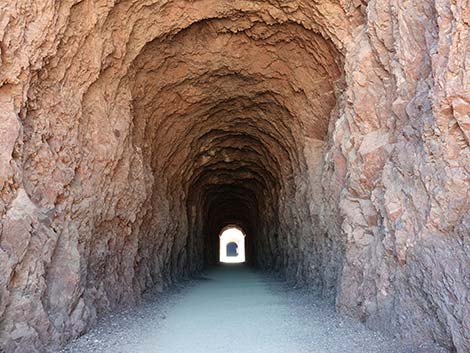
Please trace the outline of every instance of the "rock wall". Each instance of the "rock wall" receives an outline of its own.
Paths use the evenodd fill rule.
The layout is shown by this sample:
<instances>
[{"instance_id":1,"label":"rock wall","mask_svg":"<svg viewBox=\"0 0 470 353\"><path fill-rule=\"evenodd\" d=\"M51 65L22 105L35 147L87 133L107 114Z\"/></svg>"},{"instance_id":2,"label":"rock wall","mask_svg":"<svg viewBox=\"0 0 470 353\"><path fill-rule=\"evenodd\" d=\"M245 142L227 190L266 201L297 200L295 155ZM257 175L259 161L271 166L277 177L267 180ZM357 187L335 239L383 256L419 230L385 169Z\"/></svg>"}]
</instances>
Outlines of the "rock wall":
<instances>
[{"instance_id":1,"label":"rock wall","mask_svg":"<svg viewBox=\"0 0 470 353\"><path fill-rule=\"evenodd\" d=\"M281 272L293 282L308 285L335 299L338 309L363 321L369 326L416 341L436 341L451 350L464 352L470 349L469 141L470 121L470 30L468 1L316 1L196 1L108 0L36 1L16 0L0 4L0 271L0 347L7 352L36 352L51 351L84 332L102 314L123 305L133 305L145 290L161 290L178 279L195 273L216 260L218 232L228 224L237 224L247 232L247 254L252 264Z\"/></svg>"},{"instance_id":2,"label":"rock wall","mask_svg":"<svg viewBox=\"0 0 470 353\"><path fill-rule=\"evenodd\" d=\"M470 247L469 189L470 163L469 135L470 129L470 73L465 68L470 56L469 3L425 2L397 2L394 6L380 2L368 2L366 27L357 27L354 42L348 45L345 65L346 79L345 101L334 129L330 129L330 147L325 159L330 165L324 169L323 180L327 198L336 200L334 204L325 201L327 215L339 213L344 255L339 273L336 302L339 309L363 320L370 326L393 332L410 339L434 340L452 351L464 352L470 350Z\"/></svg>"}]
</instances>

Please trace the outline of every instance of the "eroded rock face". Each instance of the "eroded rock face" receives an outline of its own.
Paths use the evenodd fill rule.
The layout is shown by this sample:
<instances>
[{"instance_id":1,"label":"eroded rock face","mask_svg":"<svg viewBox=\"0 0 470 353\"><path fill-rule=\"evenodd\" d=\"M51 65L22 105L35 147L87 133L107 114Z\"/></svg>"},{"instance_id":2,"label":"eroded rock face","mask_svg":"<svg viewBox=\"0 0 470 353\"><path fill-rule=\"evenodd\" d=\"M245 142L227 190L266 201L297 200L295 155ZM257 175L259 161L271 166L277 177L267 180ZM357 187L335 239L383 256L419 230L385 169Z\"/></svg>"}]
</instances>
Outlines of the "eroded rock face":
<instances>
[{"instance_id":1,"label":"eroded rock face","mask_svg":"<svg viewBox=\"0 0 470 353\"><path fill-rule=\"evenodd\" d=\"M0 4L0 191L1 236L0 241L0 346L9 353L52 350L88 329L99 315L122 305L132 305L147 288L162 289L179 278L195 273L217 259L217 235L227 224L237 224L247 232L247 256L254 265L284 273L289 280L310 286L335 299L338 309L374 327L416 341L435 341L458 353L470 350L470 230L469 205L470 73L467 69L470 58L470 6L463 0L451 1L289 1L275 2L225 1L25 1L17 0Z\"/></svg>"}]
</instances>

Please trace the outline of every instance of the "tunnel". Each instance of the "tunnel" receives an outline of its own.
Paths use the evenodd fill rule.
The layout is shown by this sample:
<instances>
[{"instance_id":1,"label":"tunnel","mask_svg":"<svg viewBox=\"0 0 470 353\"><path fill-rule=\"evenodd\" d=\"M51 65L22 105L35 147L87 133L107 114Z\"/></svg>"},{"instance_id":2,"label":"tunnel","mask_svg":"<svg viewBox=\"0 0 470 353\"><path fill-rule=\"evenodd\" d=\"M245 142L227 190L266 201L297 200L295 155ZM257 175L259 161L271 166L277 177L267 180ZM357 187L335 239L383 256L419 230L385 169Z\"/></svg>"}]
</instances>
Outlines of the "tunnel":
<instances>
[{"instance_id":1,"label":"tunnel","mask_svg":"<svg viewBox=\"0 0 470 353\"><path fill-rule=\"evenodd\" d=\"M234 257L236 257L238 253L238 245L234 242L230 242L226 247L227 256Z\"/></svg>"},{"instance_id":2,"label":"tunnel","mask_svg":"<svg viewBox=\"0 0 470 353\"><path fill-rule=\"evenodd\" d=\"M295 248L300 245L299 233L312 229L307 201L310 184L305 177L308 168L304 150L307 141L317 141L318 157L325 137L331 110L335 103L334 87L341 79L340 56L330 42L296 24L270 25L260 22L245 24L240 19L227 20L210 20L193 24L166 40L155 40L145 45L134 61L130 71L133 120L132 140L142 150L142 157L154 180L153 195L172 200L170 213L181 214L184 222L176 240L180 247L171 255L179 274L199 270L218 261L218 233L227 224L235 224L247 231L247 260L256 266L294 272L298 271L296 257L301 256ZM299 62L308 63L305 76L296 66ZM159 218L160 209L152 207L153 219ZM273 48L266 53L266 46Z\"/></svg>"},{"instance_id":3,"label":"tunnel","mask_svg":"<svg viewBox=\"0 0 470 353\"><path fill-rule=\"evenodd\" d=\"M221 229L218 239L219 246L219 250L218 263L245 263L247 259L246 256L246 247L247 235L243 228L233 224L230 224ZM248 236L248 240L251 238Z\"/></svg>"},{"instance_id":4,"label":"tunnel","mask_svg":"<svg viewBox=\"0 0 470 353\"><path fill-rule=\"evenodd\" d=\"M0 116L2 120L0 132L0 267L4 273L0 286L0 351L24 352L32 346L39 352L56 350L93 327L99 319L123 307L134 307L148 291L162 292L219 264L220 233L230 225L244 231L247 266L278 276L292 286L308 288L324 298L340 312L379 331L416 342L434 342L459 353L470 349L468 300L470 267L468 161L468 72L455 70L443 57L458 61L468 53L447 39L470 33L464 15L449 12L450 1L400 1L396 8L391 1L230 1L78 0L59 2L41 0L23 7L15 0L0 6Z\"/></svg>"}]
</instances>

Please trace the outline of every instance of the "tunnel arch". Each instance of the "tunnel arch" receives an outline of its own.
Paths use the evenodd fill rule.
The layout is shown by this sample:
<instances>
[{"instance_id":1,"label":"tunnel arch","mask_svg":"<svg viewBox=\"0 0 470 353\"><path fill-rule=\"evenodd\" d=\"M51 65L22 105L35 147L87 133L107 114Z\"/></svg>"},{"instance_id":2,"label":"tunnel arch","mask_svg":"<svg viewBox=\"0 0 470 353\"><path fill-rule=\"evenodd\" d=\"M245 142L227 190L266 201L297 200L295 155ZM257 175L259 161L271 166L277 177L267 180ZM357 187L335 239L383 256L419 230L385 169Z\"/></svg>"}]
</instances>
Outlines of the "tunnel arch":
<instances>
[{"instance_id":1,"label":"tunnel arch","mask_svg":"<svg viewBox=\"0 0 470 353\"><path fill-rule=\"evenodd\" d=\"M247 236L241 227L235 224L229 224L221 229L218 237L219 247L219 262L224 263L244 263L246 260L245 250L246 244L246 240ZM236 249L236 254L229 254L229 245L235 245Z\"/></svg>"},{"instance_id":2,"label":"tunnel arch","mask_svg":"<svg viewBox=\"0 0 470 353\"><path fill-rule=\"evenodd\" d=\"M217 232L222 223L237 222L245 226L255 240L246 246L250 260L258 266L299 273L297 260L291 261L278 242L297 241L297 232L311 232L308 212L303 213L304 225L286 219L296 212L289 209L306 207L283 202L294 198L300 203L305 202L310 185L300 178L308 169L304 154L305 139L325 140L330 115L336 99L334 88L341 79L340 55L332 44L317 33L291 21L280 24L267 24L262 20L249 26L237 17L223 20L216 19L195 23L174 34L169 41L157 40L147 43L133 63L129 78L133 83L131 87L134 117L134 140L150 142L142 150L145 156L157 155L148 167L155 171L168 171L168 175L156 175L168 191L184 184L184 200L180 200L182 209L186 207L188 234L183 256L194 267L201 269L204 265L218 263ZM300 78L305 79L301 66L290 66L296 59L310 66L309 82L300 83ZM249 60L239 53L241 47L244 52L260 57L258 61ZM261 49L260 43L267 44L273 48L268 57ZM198 63L190 59L196 49L201 55ZM178 102L178 111L173 110L166 102ZM286 236L269 239L269 231ZM273 224L290 230L271 230ZM267 249L263 254L256 254L255 248ZM212 53L212 60L205 60L206 53ZM191 92L191 100L180 99L187 96L187 92ZM275 218L285 219L287 223L276 222ZM202 37L211 38L202 44ZM278 212L287 218L277 216ZM236 211L238 218L232 216Z\"/></svg>"},{"instance_id":3,"label":"tunnel arch","mask_svg":"<svg viewBox=\"0 0 470 353\"><path fill-rule=\"evenodd\" d=\"M469 261L462 241L468 233L467 198L461 191L466 182L468 141L461 120L467 107L466 70L455 70L465 48L454 43L468 27L456 4L428 2L352 1L180 1L126 0L115 2L71 1L50 6L40 1L26 7L13 0L4 5L5 20L0 31L3 40L0 79L0 104L4 125L0 163L2 239L0 261L6 268L0 292L6 303L0 306L0 319L5 323L0 338L12 346L42 347L78 336L105 313L123 305L134 304L144 291L155 286L163 289L180 279L197 273L217 260L217 230L228 223L240 224L253 239L246 245L252 265L279 272L293 283L306 284L333 298L339 309L376 327L389 317L395 333L439 340L447 347L468 350L469 344L464 337L466 313L461 302L450 304L439 288L446 288L453 299L460 296L446 285L448 277L466 289L466 273L454 273L454 264L439 257L451 253L465 265ZM17 325L28 328L16 343L10 338ZM21 306L23 297L30 298L31 305ZM449 209L452 217L441 218Z\"/></svg>"},{"instance_id":4,"label":"tunnel arch","mask_svg":"<svg viewBox=\"0 0 470 353\"><path fill-rule=\"evenodd\" d=\"M42 207L58 210L77 209L76 219L87 220L68 227L56 226L54 232L64 232L76 246L83 261L74 267L51 266L46 278L70 278L69 305L85 311L82 327L86 327L101 313L128 302L153 285L165 286L199 271L217 260L217 228L228 223L239 223L253 238L246 248L251 264L291 275L300 281L308 275L301 259L309 254L296 254L313 231L306 201L309 192L308 163L303 153L309 138L325 142L332 107L336 104L337 86L342 79L342 41L349 36L348 26L341 21L334 32L310 5L291 12L279 5L269 3L227 2L222 7L207 1L183 5L193 7L180 17L181 1L136 5L129 1L121 1L111 8L103 7L99 16L93 16L94 7L81 2L68 9L64 4L63 32L57 35L57 46L36 61L41 68L36 70L28 88L28 116L25 120L24 177L27 190ZM52 299L45 304L45 311L57 315L70 332L81 331L63 312L65 306ZM38 181L39 166L49 163L67 171L56 173L61 180L57 183L47 178ZM68 250L60 247L54 258L70 258ZM204 35L210 47L196 53ZM59 147L61 139L81 148ZM289 65L295 60L310 64L307 71L297 64ZM269 47L276 60L270 59L262 46ZM86 27L80 27L80 18L90 18ZM246 53L259 57L261 65L257 65ZM74 296L82 285L86 288L84 295ZM168 16L177 20L170 24L161 19ZM64 107L60 100L77 102ZM51 286L45 297L55 297ZM62 123L68 131L53 128ZM330 5L346 12L332 0ZM99 193L95 192L96 185L104 185ZM93 206L81 208L81 201ZM200 56L200 61L191 60L191 56ZM33 158L40 150L41 160ZM245 56L236 52L244 47ZM217 59L209 61L212 52ZM59 165L54 160L61 154ZM229 216L235 210L239 216Z\"/></svg>"},{"instance_id":5,"label":"tunnel arch","mask_svg":"<svg viewBox=\"0 0 470 353\"><path fill-rule=\"evenodd\" d=\"M229 257L234 257L238 256L238 249L239 247L237 243L235 242L230 242L226 245L225 250L226 248L226 256Z\"/></svg>"}]
</instances>

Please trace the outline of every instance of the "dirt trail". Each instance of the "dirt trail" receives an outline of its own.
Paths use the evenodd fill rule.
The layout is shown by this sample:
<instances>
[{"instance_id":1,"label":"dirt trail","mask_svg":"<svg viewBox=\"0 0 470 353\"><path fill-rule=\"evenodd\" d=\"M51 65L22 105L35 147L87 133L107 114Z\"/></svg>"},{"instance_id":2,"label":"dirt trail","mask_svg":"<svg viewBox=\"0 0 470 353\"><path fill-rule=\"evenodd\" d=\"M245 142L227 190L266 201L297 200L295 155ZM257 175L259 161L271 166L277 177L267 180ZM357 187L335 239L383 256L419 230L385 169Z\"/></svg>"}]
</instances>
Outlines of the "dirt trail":
<instances>
[{"instance_id":1,"label":"dirt trail","mask_svg":"<svg viewBox=\"0 0 470 353\"><path fill-rule=\"evenodd\" d=\"M170 296L167 301L149 302L135 309L104 320L97 328L68 347L62 352L73 353L79 352L134 353L253 353L257 352L274 353L410 353L440 353L446 351L433 346L417 347L403 344L396 340L386 338L367 329L359 323L343 318L336 314L330 305L299 290L288 290L282 283L244 266L233 265L218 267L207 272L205 276L191 284L179 294Z\"/></svg>"}]
</instances>

